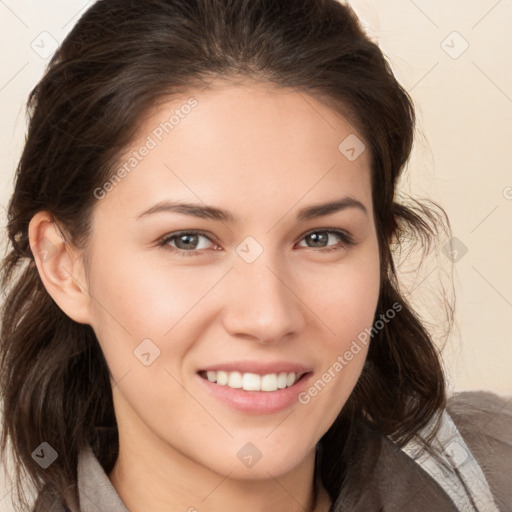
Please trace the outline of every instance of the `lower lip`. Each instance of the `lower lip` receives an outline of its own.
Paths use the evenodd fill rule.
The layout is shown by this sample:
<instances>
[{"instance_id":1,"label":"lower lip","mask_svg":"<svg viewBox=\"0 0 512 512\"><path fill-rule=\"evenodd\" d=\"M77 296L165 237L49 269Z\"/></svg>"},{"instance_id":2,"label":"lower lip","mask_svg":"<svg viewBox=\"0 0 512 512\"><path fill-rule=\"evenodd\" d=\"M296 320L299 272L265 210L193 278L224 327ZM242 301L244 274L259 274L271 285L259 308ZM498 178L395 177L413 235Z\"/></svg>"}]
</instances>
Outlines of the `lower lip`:
<instances>
[{"instance_id":1,"label":"lower lip","mask_svg":"<svg viewBox=\"0 0 512 512\"><path fill-rule=\"evenodd\" d=\"M254 414L272 414L283 410L289 407L298 401L298 396L306 387L312 373L310 372L305 375L293 385L289 387L270 392L264 391L246 391L242 389L235 389L225 385L221 385L211 382L197 374L201 382L207 387L208 391L230 407L245 413Z\"/></svg>"}]
</instances>

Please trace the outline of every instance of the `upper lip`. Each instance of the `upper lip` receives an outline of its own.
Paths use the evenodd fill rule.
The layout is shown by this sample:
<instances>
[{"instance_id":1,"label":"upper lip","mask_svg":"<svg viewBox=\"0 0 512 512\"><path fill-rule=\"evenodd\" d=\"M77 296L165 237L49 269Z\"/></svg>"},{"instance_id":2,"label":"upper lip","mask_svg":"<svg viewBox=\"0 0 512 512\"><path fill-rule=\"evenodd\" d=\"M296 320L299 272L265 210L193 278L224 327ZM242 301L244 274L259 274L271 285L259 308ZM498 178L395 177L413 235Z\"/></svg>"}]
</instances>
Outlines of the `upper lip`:
<instances>
[{"instance_id":1,"label":"upper lip","mask_svg":"<svg viewBox=\"0 0 512 512\"><path fill-rule=\"evenodd\" d=\"M270 362L245 360L243 361L232 361L224 363L213 364L201 369L200 371L221 371L232 372L237 371L241 373L252 373L260 375L286 373L291 373L302 374L310 372L312 369L304 365L287 361L280 361Z\"/></svg>"}]
</instances>

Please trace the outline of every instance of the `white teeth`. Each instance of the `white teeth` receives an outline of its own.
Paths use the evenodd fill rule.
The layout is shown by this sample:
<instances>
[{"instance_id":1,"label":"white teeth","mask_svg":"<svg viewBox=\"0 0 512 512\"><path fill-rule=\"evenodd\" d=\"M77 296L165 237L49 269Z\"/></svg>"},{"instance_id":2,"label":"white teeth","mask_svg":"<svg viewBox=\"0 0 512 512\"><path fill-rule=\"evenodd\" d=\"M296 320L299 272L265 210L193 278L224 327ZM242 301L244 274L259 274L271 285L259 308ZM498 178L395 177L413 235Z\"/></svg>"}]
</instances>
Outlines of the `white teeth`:
<instances>
[{"instance_id":1,"label":"white teeth","mask_svg":"<svg viewBox=\"0 0 512 512\"><path fill-rule=\"evenodd\" d=\"M269 374L261 377L261 390L266 391L274 391L278 389L277 382L277 375L275 374Z\"/></svg>"},{"instance_id":2,"label":"white teeth","mask_svg":"<svg viewBox=\"0 0 512 512\"><path fill-rule=\"evenodd\" d=\"M244 373L242 379L242 386L244 390L249 391L260 391L261 379L259 375L251 373Z\"/></svg>"},{"instance_id":3,"label":"white teeth","mask_svg":"<svg viewBox=\"0 0 512 512\"><path fill-rule=\"evenodd\" d=\"M228 375L228 381L227 383L228 387L235 388L235 389L242 388L243 383L242 378L242 374L239 372L234 371L236 372L230 372Z\"/></svg>"},{"instance_id":4,"label":"white teeth","mask_svg":"<svg viewBox=\"0 0 512 512\"><path fill-rule=\"evenodd\" d=\"M224 385L236 389L243 389L247 391L262 391L269 392L292 386L298 379L299 375L293 372L288 373L284 372L270 374L266 374L262 376L252 373L241 373L236 371L232 372L218 371L207 371L206 376L209 381L220 385Z\"/></svg>"},{"instance_id":5,"label":"white teeth","mask_svg":"<svg viewBox=\"0 0 512 512\"><path fill-rule=\"evenodd\" d=\"M287 385L287 373L280 373L277 378L277 387L280 389L284 389Z\"/></svg>"},{"instance_id":6,"label":"white teeth","mask_svg":"<svg viewBox=\"0 0 512 512\"><path fill-rule=\"evenodd\" d=\"M219 371L217 372L212 372L212 374L217 375L216 382L220 385L227 385L228 383L228 374L227 372ZM215 379L212 381L215 382Z\"/></svg>"}]
</instances>

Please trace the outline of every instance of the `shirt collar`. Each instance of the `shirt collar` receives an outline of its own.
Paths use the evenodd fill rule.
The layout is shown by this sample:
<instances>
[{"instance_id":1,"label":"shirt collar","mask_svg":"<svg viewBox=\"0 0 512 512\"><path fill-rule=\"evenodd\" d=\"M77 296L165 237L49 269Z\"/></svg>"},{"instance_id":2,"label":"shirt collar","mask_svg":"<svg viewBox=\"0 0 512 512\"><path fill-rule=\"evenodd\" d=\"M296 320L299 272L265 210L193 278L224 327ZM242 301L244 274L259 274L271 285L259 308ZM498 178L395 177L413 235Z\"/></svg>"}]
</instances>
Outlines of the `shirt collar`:
<instances>
[{"instance_id":1,"label":"shirt collar","mask_svg":"<svg viewBox=\"0 0 512 512\"><path fill-rule=\"evenodd\" d=\"M100 463L94 454L90 446L80 453L78 464L78 486L81 512L129 512L129 511L119 496Z\"/></svg>"}]
</instances>

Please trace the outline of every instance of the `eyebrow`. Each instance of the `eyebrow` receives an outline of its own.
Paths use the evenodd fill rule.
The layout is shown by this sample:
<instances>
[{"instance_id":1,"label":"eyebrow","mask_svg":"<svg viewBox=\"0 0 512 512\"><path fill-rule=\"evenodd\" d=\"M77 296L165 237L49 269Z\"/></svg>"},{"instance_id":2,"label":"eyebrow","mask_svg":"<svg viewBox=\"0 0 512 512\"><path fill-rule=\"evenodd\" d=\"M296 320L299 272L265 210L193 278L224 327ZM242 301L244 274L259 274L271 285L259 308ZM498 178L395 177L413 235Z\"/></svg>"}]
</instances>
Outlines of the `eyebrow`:
<instances>
[{"instance_id":1,"label":"eyebrow","mask_svg":"<svg viewBox=\"0 0 512 512\"><path fill-rule=\"evenodd\" d=\"M137 219L153 214L160 213L178 213L192 216L204 219L211 219L228 223L234 223L238 220L229 211L216 207L192 203L166 201L165 199L137 216ZM356 208L368 215L366 207L359 201L350 197L342 197L344 198L302 208L297 215L297 220L302 221L330 215L349 208Z\"/></svg>"}]
</instances>

